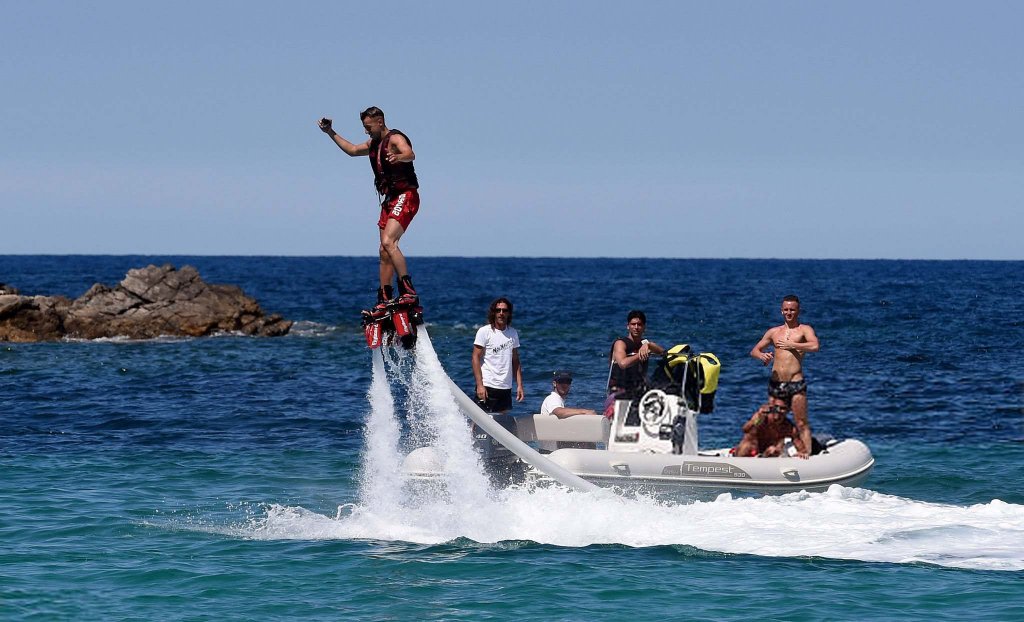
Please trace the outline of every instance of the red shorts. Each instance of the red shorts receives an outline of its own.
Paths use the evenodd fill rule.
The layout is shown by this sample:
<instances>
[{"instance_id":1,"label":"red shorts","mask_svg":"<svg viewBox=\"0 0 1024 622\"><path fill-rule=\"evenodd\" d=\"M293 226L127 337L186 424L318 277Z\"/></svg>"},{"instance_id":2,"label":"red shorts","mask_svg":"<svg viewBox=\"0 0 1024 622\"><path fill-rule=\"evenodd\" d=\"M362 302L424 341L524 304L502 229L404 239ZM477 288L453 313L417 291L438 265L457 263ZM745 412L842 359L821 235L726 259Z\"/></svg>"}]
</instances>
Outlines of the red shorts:
<instances>
[{"instance_id":1,"label":"red shorts","mask_svg":"<svg viewBox=\"0 0 1024 622\"><path fill-rule=\"evenodd\" d=\"M378 224L379 229L384 229L387 223L388 219L394 219L402 226L403 230L407 229L412 220L418 211L420 201L417 189L413 189L398 194L392 197L387 197L381 207L381 212Z\"/></svg>"}]
</instances>

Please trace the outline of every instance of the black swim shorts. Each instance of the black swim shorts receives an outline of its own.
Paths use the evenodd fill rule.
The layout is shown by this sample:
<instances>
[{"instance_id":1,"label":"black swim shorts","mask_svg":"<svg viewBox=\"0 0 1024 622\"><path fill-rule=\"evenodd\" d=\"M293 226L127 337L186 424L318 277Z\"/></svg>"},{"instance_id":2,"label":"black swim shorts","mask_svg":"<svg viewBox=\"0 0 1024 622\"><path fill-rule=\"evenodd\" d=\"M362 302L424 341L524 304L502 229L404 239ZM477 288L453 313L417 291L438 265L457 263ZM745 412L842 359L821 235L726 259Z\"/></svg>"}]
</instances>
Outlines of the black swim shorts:
<instances>
[{"instance_id":1,"label":"black swim shorts","mask_svg":"<svg viewBox=\"0 0 1024 622\"><path fill-rule=\"evenodd\" d=\"M511 389L497 389L485 386L486 396L485 400L479 404L487 413L500 413L508 411L512 408L512 394Z\"/></svg>"},{"instance_id":2,"label":"black swim shorts","mask_svg":"<svg viewBox=\"0 0 1024 622\"><path fill-rule=\"evenodd\" d=\"M801 393L806 393L807 387L807 383L806 378L794 381L784 382L773 380L769 381L768 395L780 399L789 400L794 396Z\"/></svg>"}]
</instances>

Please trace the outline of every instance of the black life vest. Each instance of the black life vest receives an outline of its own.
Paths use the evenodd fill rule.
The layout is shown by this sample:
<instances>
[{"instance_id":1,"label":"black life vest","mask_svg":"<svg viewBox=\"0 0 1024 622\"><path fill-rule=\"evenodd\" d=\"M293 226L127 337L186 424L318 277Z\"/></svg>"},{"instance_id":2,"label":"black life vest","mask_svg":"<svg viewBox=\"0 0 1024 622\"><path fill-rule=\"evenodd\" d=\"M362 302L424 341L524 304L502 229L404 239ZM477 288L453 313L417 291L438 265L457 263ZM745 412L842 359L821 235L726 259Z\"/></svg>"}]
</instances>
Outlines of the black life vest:
<instances>
[{"instance_id":1,"label":"black life vest","mask_svg":"<svg viewBox=\"0 0 1024 622\"><path fill-rule=\"evenodd\" d=\"M391 136L397 134L406 138L411 147L411 141L405 134L398 130L392 129L381 139L372 140L370 145L369 158L374 175L374 183L378 193L387 196L392 196L405 191L418 188L418 180L412 162L402 162L390 163L387 158Z\"/></svg>"},{"instance_id":2,"label":"black life vest","mask_svg":"<svg viewBox=\"0 0 1024 622\"><path fill-rule=\"evenodd\" d=\"M612 359L609 385L608 390L625 391L627 397L638 397L645 389L647 385L647 377L648 361L639 361L631 367L621 368ZM616 341L624 341L627 356L636 354L643 343L635 341L629 337L620 337ZM614 354L614 342L611 353Z\"/></svg>"}]
</instances>

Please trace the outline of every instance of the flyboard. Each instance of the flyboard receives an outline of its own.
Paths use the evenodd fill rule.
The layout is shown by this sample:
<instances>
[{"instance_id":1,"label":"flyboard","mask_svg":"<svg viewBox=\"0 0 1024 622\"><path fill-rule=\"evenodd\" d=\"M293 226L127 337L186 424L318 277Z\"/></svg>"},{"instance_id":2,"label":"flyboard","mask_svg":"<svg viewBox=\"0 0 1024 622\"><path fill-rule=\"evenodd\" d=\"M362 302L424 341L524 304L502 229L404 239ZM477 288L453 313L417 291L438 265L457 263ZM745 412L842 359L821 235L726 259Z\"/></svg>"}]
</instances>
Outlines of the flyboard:
<instances>
[{"instance_id":1,"label":"flyboard","mask_svg":"<svg viewBox=\"0 0 1024 622\"><path fill-rule=\"evenodd\" d=\"M417 327L423 324L423 308L418 304L402 304L395 302L389 302L382 310L362 311L361 318L367 344L370 349L375 349L385 345L393 343L397 340L406 349L412 349L415 345L417 337Z\"/></svg>"},{"instance_id":2,"label":"flyboard","mask_svg":"<svg viewBox=\"0 0 1024 622\"><path fill-rule=\"evenodd\" d=\"M485 412L456 385L445 372L444 378L455 403L464 415L495 440L536 471L567 487L584 492L591 492L601 490L599 486L587 481L542 455L497 422L491 414ZM418 330L422 330L424 339L420 346L428 356L437 358L423 323L422 307L418 306L408 309L396 306L385 316L375 319L364 313L364 328L366 332L367 344L372 350L398 342L407 350L416 344ZM381 356L376 351L373 356Z\"/></svg>"}]
</instances>

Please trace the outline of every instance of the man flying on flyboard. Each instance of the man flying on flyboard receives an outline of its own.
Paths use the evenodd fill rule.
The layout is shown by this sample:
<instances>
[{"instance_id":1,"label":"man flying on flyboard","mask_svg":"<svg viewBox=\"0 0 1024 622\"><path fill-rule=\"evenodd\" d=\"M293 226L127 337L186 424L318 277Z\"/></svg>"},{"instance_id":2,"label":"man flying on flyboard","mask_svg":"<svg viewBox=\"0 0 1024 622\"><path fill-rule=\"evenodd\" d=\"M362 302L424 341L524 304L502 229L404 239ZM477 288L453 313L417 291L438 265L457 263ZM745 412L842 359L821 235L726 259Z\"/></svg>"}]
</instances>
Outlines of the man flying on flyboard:
<instances>
[{"instance_id":1,"label":"man flying on flyboard","mask_svg":"<svg viewBox=\"0 0 1024 622\"><path fill-rule=\"evenodd\" d=\"M359 114L369 140L359 144L351 143L333 130L331 118L321 118L318 123L320 129L330 137L337 146L350 156L369 156L381 208L378 225L380 231L379 264L380 285L378 289L376 306L361 313L369 347L376 348L382 344L385 331L394 330L406 348L415 343L416 325L422 323L422 308L408 272L405 257L397 244L419 209L418 181L413 164L415 157L410 140L402 131L386 128L383 110L371 106ZM393 297L392 280L397 276L398 297Z\"/></svg>"}]
</instances>

